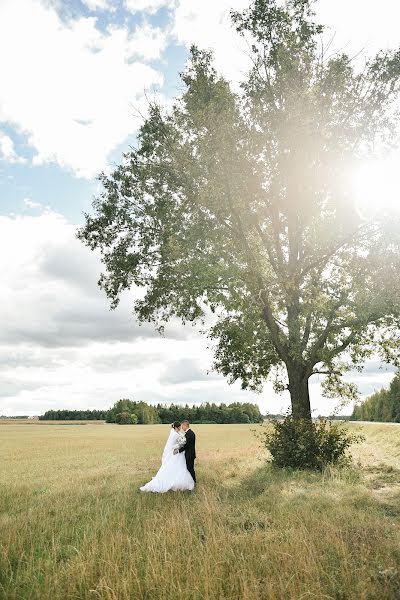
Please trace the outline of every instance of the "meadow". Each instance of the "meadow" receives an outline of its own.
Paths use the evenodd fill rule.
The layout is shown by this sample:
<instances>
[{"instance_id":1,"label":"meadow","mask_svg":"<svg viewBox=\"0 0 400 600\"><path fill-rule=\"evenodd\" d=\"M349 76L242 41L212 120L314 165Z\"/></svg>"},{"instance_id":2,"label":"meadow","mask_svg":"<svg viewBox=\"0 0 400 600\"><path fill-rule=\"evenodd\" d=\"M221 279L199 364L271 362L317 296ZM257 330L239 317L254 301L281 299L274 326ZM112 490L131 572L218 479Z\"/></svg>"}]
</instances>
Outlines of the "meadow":
<instances>
[{"instance_id":1,"label":"meadow","mask_svg":"<svg viewBox=\"0 0 400 600\"><path fill-rule=\"evenodd\" d=\"M0 598L8 600L65 600L70 599L145 600L244 600L277 599L392 600L400 598L400 424L349 424L352 429L362 430L367 440L353 449L354 466L343 470L330 469L322 474L276 471L266 464L267 456L253 432L257 425L195 425L198 441L197 471L199 482L196 492L160 495L142 494L137 489L156 472L169 427L164 425L128 426L105 424L50 424L0 422Z\"/></svg>"}]
</instances>

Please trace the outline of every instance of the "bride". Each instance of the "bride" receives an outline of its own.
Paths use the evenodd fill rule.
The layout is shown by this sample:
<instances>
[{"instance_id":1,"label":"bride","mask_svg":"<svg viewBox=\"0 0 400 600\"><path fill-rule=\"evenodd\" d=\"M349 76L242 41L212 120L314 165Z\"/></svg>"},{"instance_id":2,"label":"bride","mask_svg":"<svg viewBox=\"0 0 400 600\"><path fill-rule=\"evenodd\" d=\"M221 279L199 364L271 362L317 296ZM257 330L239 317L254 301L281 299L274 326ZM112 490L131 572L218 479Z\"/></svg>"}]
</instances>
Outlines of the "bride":
<instances>
[{"instance_id":1,"label":"bride","mask_svg":"<svg viewBox=\"0 0 400 600\"><path fill-rule=\"evenodd\" d=\"M181 433L181 424L178 422L173 422L170 433L162 455L162 463L160 468L156 475L146 484L139 489L142 491L164 493L168 491L194 490L194 482L187 468L184 452L179 452L174 455L174 449L182 448L185 442L185 438Z\"/></svg>"}]
</instances>

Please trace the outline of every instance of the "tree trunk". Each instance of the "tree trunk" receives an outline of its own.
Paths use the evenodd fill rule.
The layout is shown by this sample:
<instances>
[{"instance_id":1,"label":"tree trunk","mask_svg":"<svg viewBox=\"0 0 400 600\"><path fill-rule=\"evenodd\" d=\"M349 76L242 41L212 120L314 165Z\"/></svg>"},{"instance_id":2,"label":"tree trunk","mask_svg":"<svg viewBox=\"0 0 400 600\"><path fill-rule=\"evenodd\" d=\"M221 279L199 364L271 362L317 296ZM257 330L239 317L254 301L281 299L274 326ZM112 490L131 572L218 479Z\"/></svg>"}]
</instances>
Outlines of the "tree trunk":
<instances>
[{"instance_id":1,"label":"tree trunk","mask_svg":"<svg viewBox=\"0 0 400 600\"><path fill-rule=\"evenodd\" d=\"M311 420L311 410L309 392L308 375L303 367L298 365L287 365L289 381L289 390L291 399L292 415L295 419L299 418Z\"/></svg>"}]
</instances>

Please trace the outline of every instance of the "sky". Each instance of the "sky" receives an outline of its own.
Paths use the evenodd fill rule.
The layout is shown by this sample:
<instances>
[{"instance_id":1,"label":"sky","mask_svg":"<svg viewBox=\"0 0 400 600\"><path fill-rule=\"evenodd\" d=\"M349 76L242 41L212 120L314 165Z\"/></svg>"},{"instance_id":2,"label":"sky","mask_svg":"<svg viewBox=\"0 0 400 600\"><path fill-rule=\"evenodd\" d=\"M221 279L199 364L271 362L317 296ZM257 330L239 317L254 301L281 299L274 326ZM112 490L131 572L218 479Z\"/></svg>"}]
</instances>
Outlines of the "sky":
<instances>
[{"instance_id":1,"label":"sky","mask_svg":"<svg viewBox=\"0 0 400 600\"><path fill-rule=\"evenodd\" d=\"M76 240L75 232L100 188L95 175L121 162L122 154L135 140L135 135L147 108L148 98L155 98L168 107L181 90L179 72L183 70L191 44L214 49L216 69L236 86L249 66L244 43L230 27L229 10L248 7L248 0L0 0L0 355L0 414L38 415L49 409L108 408L121 397L147 401L184 403L249 401L258 403L263 412L278 412L288 407L288 396L275 396L269 383L260 395L241 390L239 384L228 385L222 377L210 371L213 353L194 327L171 323L163 338L149 325L139 326L131 312L133 292L124 294L119 308L111 312L104 294L96 285L102 268L98 257ZM331 50L344 49L351 55L370 54L382 48L399 46L400 3L392 0L354 0L320 0L316 6L318 20L327 26L326 39L332 38ZM389 382L394 370L372 359L362 375L352 375L363 397ZM312 407L317 413L328 414L336 403L322 398L317 377L311 384Z\"/></svg>"}]
</instances>

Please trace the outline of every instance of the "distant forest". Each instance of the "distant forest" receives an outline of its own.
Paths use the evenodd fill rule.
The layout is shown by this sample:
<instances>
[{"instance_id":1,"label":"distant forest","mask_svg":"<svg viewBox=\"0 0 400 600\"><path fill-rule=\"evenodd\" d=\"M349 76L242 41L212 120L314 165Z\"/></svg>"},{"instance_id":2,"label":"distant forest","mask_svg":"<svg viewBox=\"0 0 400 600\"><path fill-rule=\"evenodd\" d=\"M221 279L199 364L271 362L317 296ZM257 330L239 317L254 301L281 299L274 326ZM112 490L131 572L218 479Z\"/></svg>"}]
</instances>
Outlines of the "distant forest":
<instances>
[{"instance_id":1,"label":"distant forest","mask_svg":"<svg viewBox=\"0 0 400 600\"><path fill-rule=\"evenodd\" d=\"M39 416L39 420L106 420L109 410L74 410L62 409L60 410L50 410L46 411L43 415Z\"/></svg>"},{"instance_id":2,"label":"distant forest","mask_svg":"<svg viewBox=\"0 0 400 600\"><path fill-rule=\"evenodd\" d=\"M250 403L235 403L228 405L224 404L206 403L197 406L179 405L174 404L168 405L159 404L155 405L150 405L144 402L133 401L128 399L120 399L110 410L50 410L39 416L39 420L105 420L109 423L118 423L120 414L135 416L138 424L170 423L187 419L192 423L228 424L233 423L258 423L263 421L263 417L257 405Z\"/></svg>"},{"instance_id":3,"label":"distant forest","mask_svg":"<svg viewBox=\"0 0 400 600\"><path fill-rule=\"evenodd\" d=\"M384 388L374 393L361 403L355 407L352 415L351 420L376 421L383 422L400 422L400 373L397 374L390 384L389 390Z\"/></svg>"}]
</instances>

